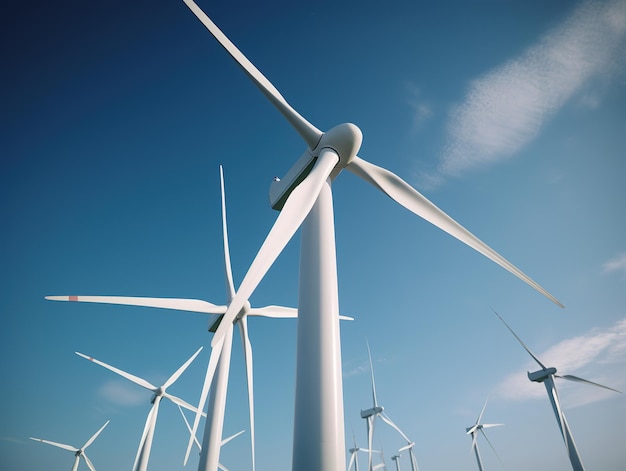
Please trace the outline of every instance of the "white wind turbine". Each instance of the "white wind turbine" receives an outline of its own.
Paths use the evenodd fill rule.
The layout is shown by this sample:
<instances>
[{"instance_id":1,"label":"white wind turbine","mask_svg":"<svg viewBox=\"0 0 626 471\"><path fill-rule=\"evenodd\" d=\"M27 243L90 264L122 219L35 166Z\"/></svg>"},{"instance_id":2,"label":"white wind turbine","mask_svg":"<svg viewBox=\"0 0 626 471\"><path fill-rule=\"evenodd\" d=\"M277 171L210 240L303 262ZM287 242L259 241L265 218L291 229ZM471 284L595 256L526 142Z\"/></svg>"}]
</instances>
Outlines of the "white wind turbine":
<instances>
[{"instance_id":1,"label":"white wind turbine","mask_svg":"<svg viewBox=\"0 0 626 471\"><path fill-rule=\"evenodd\" d=\"M38 438L30 437L30 439L44 443L73 452L75 456L74 462L71 471L77 471L79 464L80 458L82 457L91 471L96 471L94 465L87 456L85 452L86 448L90 446L95 440L106 426L108 425L109 421L107 421L82 447L78 448L69 445Z\"/></svg>"},{"instance_id":2,"label":"white wind turbine","mask_svg":"<svg viewBox=\"0 0 626 471\"><path fill-rule=\"evenodd\" d=\"M520 338L496 311L492 309L499 318L527 352L541 368L540 370L527 373L529 380L535 382L544 384L554 412L563 439L565 444L572 467L574 471L585 471L570 429L560 403L555 385L554 378L560 378L583 383L599 387L620 393L621 391L572 375L558 375L556 367L546 367L529 349Z\"/></svg>"},{"instance_id":3,"label":"white wind turbine","mask_svg":"<svg viewBox=\"0 0 626 471\"><path fill-rule=\"evenodd\" d=\"M365 180L403 206L497 263L561 306L557 300L535 282L447 215L395 174L362 159L356 155L363 137L358 127L350 123L341 124L323 133L291 107L280 93L192 0L183 0L189 8L305 141L308 148L283 179L275 179L270 189L270 201L273 208L281 212L251 265L213 338L212 347L220 344L254 290L298 228L302 225L299 291L293 457L292 468L299 470L341 469L344 465L343 454L345 449L336 260L331 183L344 168ZM322 64L311 64L317 74L333 74L331 70ZM309 437L325 437L312 441Z\"/></svg>"},{"instance_id":4,"label":"white wind turbine","mask_svg":"<svg viewBox=\"0 0 626 471\"><path fill-rule=\"evenodd\" d=\"M358 452L363 452L370 453L370 449L366 448L361 448L357 446L356 439L353 431L353 441L354 447L348 450L351 454L347 469L349 471L354 465L353 471L359 471L358 456ZM380 453L376 450L371 450L372 453Z\"/></svg>"},{"instance_id":5,"label":"white wind turbine","mask_svg":"<svg viewBox=\"0 0 626 471\"><path fill-rule=\"evenodd\" d=\"M482 424L481 422L488 400L487 399L477 419L475 424L468 428L466 428L466 434L470 435L472 439L472 450L474 451L478 465L479 471L483 471L483 466L477 443L477 438L479 433L481 433L496 455L497 455L493 446L489 440L485 432L484 433L484 428L487 428L504 425L502 424Z\"/></svg>"},{"instance_id":6,"label":"white wind turbine","mask_svg":"<svg viewBox=\"0 0 626 471\"><path fill-rule=\"evenodd\" d=\"M147 469L159 407L161 399L166 398L179 405L195 412L196 408L181 399L166 392L166 389L174 383L182 374L201 351L203 347L200 347L176 372L169 377L163 385L159 386L155 386L149 382L143 379L81 353L75 352L78 355L111 371L148 390L153 393L151 400L152 406L146 420L145 426L140 441L137 453L133 467L133 471L144 471Z\"/></svg>"},{"instance_id":7,"label":"white wind turbine","mask_svg":"<svg viewBox=\"0 0 626 471\"><path fill-rule=\"evenodd\" d=\"M417 464L413 451L414 444L402 431L387 415L384 411L384 407L379 404L377 398L374 375L373 366L369 344L367 342L368 355L370 368L372 389L373 407L365 410L361 410L361 417L366 420L368 443L368 449L372 450L374 427L376 417L379 417L386 423L394 429L407 441L407 445L401 448L399 452L409 450L412 468L412 471L418 471ZM368 470L372 471L374 469L372 461L372 451L368 453Z\"/></svg>"},{"instance_id":8,"label":"white wind turbine","mask_svg":"<svg viewBox=\"0 0 626 471\"><path fill-rule=\"evenodd\" d=\"M221 443L223 426L233 329L231 324L228 335L219 347L212 349L198 408L184 462L187 462L203 408L210 390L209 407L205 428L201 458L201 466L205 469L215 470L218 466L219 454L219 444ZM220 165L222 224L224 251L224 265L228 303L224 305L216 305L203 300L191 299L135 297L115 296L46 296L47 300L114 304L161 308L208 314L220 315L216 320L211 322L209 331L215 332L235 293L230 258L226 218L225 196L223 170ZM253 309L246 300L237 319L242 339L248 389L248 399L251 437L252 469L255 470L255 438L252 349L247 326L247 316L257 316L275 318L297 318L297 309L272 305ZM343 320L351 318L342 316Z\"/></svg>"},{"instance_id":9,"label":"white wind turbine","mask_svg":"<svg viewBox=\"0 0 626 471\"><path fill-rule=\"evenodd\" d=\"M400 464L400 459L401 455L397 454L399 455L393 455L391 458L393 462L394 460L396 467L396 471L401 471Z\"/></svg>"}]
</instances>

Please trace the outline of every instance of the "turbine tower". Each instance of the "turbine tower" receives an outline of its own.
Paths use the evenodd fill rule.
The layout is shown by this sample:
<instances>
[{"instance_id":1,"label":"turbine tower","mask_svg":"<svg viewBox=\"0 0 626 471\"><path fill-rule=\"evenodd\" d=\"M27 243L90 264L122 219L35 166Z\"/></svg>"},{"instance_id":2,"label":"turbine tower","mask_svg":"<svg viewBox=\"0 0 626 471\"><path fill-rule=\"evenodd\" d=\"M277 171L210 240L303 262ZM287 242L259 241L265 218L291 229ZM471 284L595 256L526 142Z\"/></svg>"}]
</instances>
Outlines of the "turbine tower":
<instances>
[{"instance_id":1,"label":"turbine tower","mask_svg":"<svg viewBox=\"0 0 626 471\"><path fill-rule=\"evenodd\" d=\"M483 471L483 465L481 457L479 451L477 443L477 438L479 433L483 433L482 434L496 455L497 455L493 446L484 432L484 428L487 428L504 425L502 424L482 424L481 421L483 415L488 401L487 399L474 425L470 427L466 428L466 434L470 435L472 439L472 449L475 454L478 466L479 471Z\"/></svg>"},{"instance_id":2,"label":"turbine tower","mask_svg":"<svg viewBox=\"0 0 626 471\"><path fill-rule=\"evenodd\" d=\"M96 471L94 465L87 456L85 452L86 448L90 446L95 440L106 426L108 425L109 421L107 421L82 447L76 448L70 445L55 442L38 438L30 437L30 439L44 443L73 452L75 457L71 471L77 471L81 456L91 471Z\"/></svg>"},{"instance_id":3,"label":"turbine tower","mask_svg":"<svg viewBox=\"0 0 626 471\"><path fill-rule=\"evenodd\" d=\"M447 215L395 174L361 159L357 154L363 137L358 127L350 123L341 124L323 133L297 112L263 74L257 69L192 0L183 1L303 139L307 148L283 179L275 179L270 189L270 204L280 213L251 265L213 338L212 347L220 344L259 283L298 228L302 225L299 288L293 457L292 470L337 470L343 468L345 447L336 258L331 184L343 169L347 169L374 186L403 206L481 253L517 276L560 306L559 302L535 282ZM333 73L321 64L314 64L317 73L326 74ZM312 441L309 437L325 437Z\"/></svg>"},{"instance_id":4,"label":"turbine tower","mask_svg":"<svg viewBox=\"0 0 626 471\"><path fill-rule=\"evenodd\" d=\"M558 375L556 367L546 367L529 349L520 338L496 311L492 309L493 311L533 359L541 368L540 370L527 373L529 380L535 382L544 384L554 412L559 428L561 434L565 444L572 467L574 471L584 471L584 467L565 416L561 406L554 380L554 378L560 378L572 381L584 383L621 393L621 391L572 375Z\"/></svg>"},{"instance_id":5,"label":"turbine tower","mask_svg":"<svg viewBox=\"0 0 626 471\"><path fill-rule=\"evenodd\" d=\"M361 410L361 417L366 420L368 443L368 470L373 471L372 448L374 427L376 417L379 417L386 423L394 429L407 441L407 445L399 450L399 453L408 449L410 455L412 471L418 471L417 464L413 451L414 444L402 431L384 412L384 407L379 404L377 398L371 353L369 343L367 343L368 355L370 368L372 389L373 407L365 410ZM395 466L400 466L397 462Z\"/></svg>"},{"instance_id":6,"label":"turbine tower","mask_svg":"<svg viewBox=\"0 0 626 471\"><path fill-rule=\"evenodd\" d=\"M76 354L117 374L142 387L149 390L153 393L151 400L152 406L146 420L145 426L140 441L137 453L133 467L133 471L146 471L148 464L160 403L164 397L179 405L195 412L196 408L181 399L166 392L167 388L173 384L182 374L201 351L203 347L200 347L177 371L168 378L164 384L158 387L143 379L100 361L78 352Z\"/></svg>"}]
</instances>

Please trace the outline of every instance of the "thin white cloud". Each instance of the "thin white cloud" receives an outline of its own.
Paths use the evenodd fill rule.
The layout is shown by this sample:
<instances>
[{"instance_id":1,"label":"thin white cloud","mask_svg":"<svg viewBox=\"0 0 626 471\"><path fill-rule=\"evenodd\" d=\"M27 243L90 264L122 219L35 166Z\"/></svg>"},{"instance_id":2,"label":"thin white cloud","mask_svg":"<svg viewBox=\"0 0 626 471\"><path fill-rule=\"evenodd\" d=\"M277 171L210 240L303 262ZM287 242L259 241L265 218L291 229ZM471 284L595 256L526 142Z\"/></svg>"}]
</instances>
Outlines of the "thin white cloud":
<instances>
[{"instance_id":1,"label":"thin white cloud","mask_svg":"<svg viewBox=\"0 0 626 471\"><path fill-rule=\"evenodd\" d=\"M562 23L519 56L480 77L471 84L464 102L454 109L449 120L447 142L437 170L441 175L456 176L470 169L509 158L538 135L544 123L587 84L593 79L610 73L617 55L622 51L626 34L626 0L614 0L609 2L593 1L583 3ZM594 95L594 107L598 97Z\"/></svg>"},{"instance_id":2,"label":"thin white cloud","mask_svg":"<svg viewBox=\"0 0 626 471\"><path fill-rule=\"evenodd\" d=\"M603 273L609 273L620 272L626 276L626 253L622 253L610 260L609 260L603 264Z\"/></svg>"},{"instance_id":3,"label":"thin white cloud","mask_svg":"<svg viewBox=\"0 0 626 471\"><path fill-rule=\"evenodd\" d=\"M126 381L116 380L110 380L102 385L99 389L98 394L108 401L120 406L134 406L147 403L149 399L149 392L135 385L131 384Z\"/></svg>"},{"instance_id":4,"label":"thin white cloud","mask_svg":"<svg viewBox=\"0 0 626 471\"><path fill-rule=\"evenodd\" d=\"M626 318L619 321L608 329L595 329L584 335L565 340L544 352L535 354L546 367L556 366L559 374L572 374L617 389L623 389L626 384L626 380L621 373L626 365ZM533 383L528 380L526 372L541 369L532 360L521 369L503 379L495 389L497 394L505 399L522 400L546 398L546 391L542 385ZM574 407L610 397L616 393L604 389L557 379L559 391L567 389L567 395L559 394L565 406Z\"/></svg>"}]
</instances>

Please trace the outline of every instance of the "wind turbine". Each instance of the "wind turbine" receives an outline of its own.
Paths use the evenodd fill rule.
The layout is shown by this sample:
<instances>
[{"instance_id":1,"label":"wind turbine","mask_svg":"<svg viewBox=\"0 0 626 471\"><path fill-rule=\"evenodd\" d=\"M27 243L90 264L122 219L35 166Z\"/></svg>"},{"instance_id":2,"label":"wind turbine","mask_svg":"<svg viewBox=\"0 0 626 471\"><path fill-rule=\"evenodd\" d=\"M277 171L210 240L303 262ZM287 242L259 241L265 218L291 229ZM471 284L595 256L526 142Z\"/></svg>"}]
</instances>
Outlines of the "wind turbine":
<instances>
[{"instance_id":1,"label":"wind turbine","mask_svg":"<svg viewBox=\"0 0 626 471\"><path fill-rule=\"evenodd\" d=\"M396 430L407 442L407 446L400 449L400 452L408 449L411 459L412 471L417 471L417 464L413 452L413 448L414 444L388 416L384 411L384 407L379 404L377 398L371 353L369 343L367 343L368 355L370 368L372 389L373 407L365 410L361 410L361 417L366 420L368 443L368 448L370 451L368 455L368 470L372 471L374 469L372 461L372 456L371 452L372 448L374 427L376 417L380 417L383 421Z\"/></svg>"},{"instance_id":2,"label":"wind turbine","mask_svg":"<svg viewBox=\"0 0 626 471\"><path fill-rule=\"evenodd\" d=\"M108 425L109 421L107 421L82 447L76 448L70 445L55 442L43 439L38 438L30 437L30 439L51 445L73 452L75 456L74 462L71 471L77 471L79 464L80 458L82 457L91 471L96 471L94 465L87 456L85 452L86 448L90 446L95 440L106 426Z\"/></svg>"},{"instance_id":3,"label":"wind turbine","mask_svg":"<svg viewBox=\"0 0 626 471\"><path fill-rule=\"evenodd\" d=\"M353 431L353 441L354 447L348 450L351 455L347 469L349 471L354 465L354 471L359 471L358 456L358 452L365 452L370 453L370 449L366 448L361 448L357 446L356 439ZM372 453L380 453L376 450L371 450Z\"/></svg>"},{"instance_id":4,"label":"wind turbine","mask_svg":"<svg viewBox=\"0 0 626 471\"><path fill-rule=\"evenodd\" d=\"M192 0L183 1L304 140L307 149L283 179L275 179L270 188L270 204L280 213L251 265L213 338L212 347L219 345L259 283L298 228L302 225L299 289L293 457L292 468L299 470L341 469L344 465L343 455L345 448L336 258L331 183L343 169L347 169L382 191L401 205L478 251L517 276L560 306L557 300L530 278L456 222L396 175L357 156L363 133L352 123L341 124L323 133L297 112L261 72L257 69ZM311 64L318 75L333 73L322 64ZM309 437L325 437L312 441Z\"/></svg>"},{"instance_id":5,"label":"wind turbine","mask_svg":"<svg viewBox=\"0 0 626 471\"><path fill-rule=\"evenodd\" d=\"M554 382L554 378L560 378L583 383L599 387L620 393L621 391L572 375L558 375L556 367L546 367L530 350L498 313L492 308L494 312L532 358L541 368L540 370L527 373L529 380L535 382L544 384L554 412L562 436L565 444L572 467L574 471L585 471L570 429L561 406L556 387Z\"/></svg>"},{"instance_id":6,"label":"wind turbine","mask_svg":"<svg viewBox=\"0 0 626 471\"><path fill-rule=\"evenodd\" d=\"M145 426L140 441L137 453L133 467L133 471L144 471L147 469L159 407L161 399L166 398L179 405L195 412L196 408L181 399L166 392L167 388L173 384L182 374L201 351L203 347L200 347L177 371L168 378L164 384L158 387L143 379L81 353L75 352L78 355L113 372L146 389L150 390L153 394L151 401L152 406L146 420Z\"/></svg>"},{"instance_id":7,"label":"wind turbine","mask_svg":"<svg viewBox=\"0 0 626 471\"><path fill-rule=\"evenodd\" d=\"M201 458L202 466L206 469L214 470L218 467L219 453L219 445L222 435L233 332L232 323L228 336L223 337L221 345L212 349L198 408L184 461L187 462L203 409L210 389L209 408L205 428ZM222 224L224 251L224 266L228 301L226 305L216 305L203 300L193 299L134 297L116 296L46 296L47 300L114 304L161 308L208 314L214 314L220 317L210 322L209 331L215 332L235 293L230 257L227 228L223 169L220 165L220 175ZM246 300L237 319L242 339L247 380L252 462L252 470L255 470L255 438L252 348L248 333L247 316L257 316L275 318L297 318L297 309L272 305L253 309ZM341 319L352 319L343 315Z\"/></svg>"},{"instance_id":8,"label":"wind turbine","mask_svg":"<svg viewBox=\"0 0 626 471\"><path fill-rule=\"evenodd\" d=\"M393 455L391 458L393 462L394 460L396 467L396 471L401 471L400 464L400 459L401 455L397 454L399 455Z\"/></svg>"},{"instance_id":9,"label":"wind turbine","mask_svg":"<svg viewBox=\"0 0 626 471\"><path fill-rule=\"evenodd\" d=\"M466 434L470 435L472 439L472 448L475 454L478 465L479 471L483 471L483 466L477 443L478 432L480 432L488 443L496 455L497 455L493 446L484 432L484 428L487 428L504 425L502 424L482 424L481 421L483 415L488 401L487 399L474 425L466 429Z\"/></svg>"}]
</instances>

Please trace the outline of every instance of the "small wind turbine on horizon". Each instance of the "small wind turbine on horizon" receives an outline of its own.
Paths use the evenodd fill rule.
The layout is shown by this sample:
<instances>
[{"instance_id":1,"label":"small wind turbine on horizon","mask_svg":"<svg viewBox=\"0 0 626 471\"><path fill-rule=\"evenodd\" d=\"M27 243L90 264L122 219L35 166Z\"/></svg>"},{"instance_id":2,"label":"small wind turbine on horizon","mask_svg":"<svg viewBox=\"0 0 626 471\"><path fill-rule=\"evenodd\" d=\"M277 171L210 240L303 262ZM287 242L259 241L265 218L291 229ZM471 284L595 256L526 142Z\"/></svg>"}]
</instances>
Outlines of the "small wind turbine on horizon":
<instances>
[{"instance_id":1,"label":"small wind turbine on horizon","mask_svg":"<svg viewBox=\"0 0 626 471\"><path fill-rule=\"evenodd\" d=\"M348 465L347 470L348 471L354 466L353 471L359 471L358 454L359 452L363 452L370 453L370 449L358 447L355 435L353 431L353 448L348 450L351 455ZM379 453L379 451L375 450L371 450L372 453Z\"/></svg>"},{"instance_id":2,"label":"small wind turbine on horizon","mask_svg":"<svg viewBox=\"0 0 626 471\"><path fill-rule=\"evenodd\" d=\"M71 471L77 471L81 456L91 471L96 471L96 470L93 464L87 456L85 452L86 448L90 446L108 424L111 421L107 421L80 449L70 445L60 443L38 438L30 437L30 439L36 441L54 446L74 453L75 457Z\"/></svg>"},{"instance_id":3,"label":"small wind turbine on horizon","mask_svg":"<svg viewBox=\"0 0 626 471\"><path fill-rule=\"evenodd\" d=\"M398 176L357 156L362 140L361 130L352 123L341 124L323 133L296 111L272 84L242 53L198 6L193 0L183 0L187 6L303 139L308 148L282 179L275 179L270 188L270 201L272 208L281 211L252 263L213 338L212 347L219 345L237 320L243 307L283 249L302 225L299 284L294 429L292 469L298 471L328 469L340 469L344 467L345 439L337 276L333 207L331 184L343 169L347 169L380 190L401 205L479 252L515 275L560 306L556 299L530 278L442 211ZM332 75L332 70L319 63L311 66L317 74ZM311 441L310 436L325 438Z\"/></svg>"},{"instance_id":4,"label":"small wind turbine on horizon","mask_svg":"<svg viewBox=\"0 0 626 471\"><path fill-rule=\"evenodd\" d=\"M407 441L407 445L401 448L398 452L409 450L409 453L411 461L412 471L418 471L417 463L413 452L414 442L410 440L407 436L387 415L384 411L384 407L378 403L375 384L373 365L369 343L366 342L367 346L370 369L372 389L373 407L365 410L361 410L361 417L366 420L368 443L368 470L373 471L374 467L372 461L372 448L375 420L377 416L394 429ZM400 466L397 462L395 466Z\"/></svg>"},{"instance_id":5,"label":"small wind turbine on horizon","mask_svg":"<svg viewBox=\"0 0 626 471\"><path fill-rule=\"evenodd\" d=\"M133 471L146 471L150 455L159 407L161 399L166 398L180 406L181 406L196 413L196 408L179 398L166 392L166 389L172 385L182 374L201 351L203 347L200 347L177 371L168 378L164 384L158 387L143 379L81 353L75 352L78 355L115 373L144 388L154 393L151 399L152 406L146 420L145 426L140 441L137 453L133 467Z\"/></svg>"},{"instance_id":6,"label":"small wind turbine on horizon","mask_svg":"<svg viewBox=\"0 0 626 471\"><path fill-rule=\"evenodd\" d=\"M401 456L399 453L398 455L394 455L390 458L395 462L396 470L397 471L401 471L400 464L400 460Z\"/></svg>"},{"instance_id":7,"label":"small wind turbine on horizon","mask_svg":"<svg viewBox=\"0 0 626 471\"><path fill-rule=\"evenodd\" d=\"M563 439L565 444L572 467L574 471L584 471L584 467L578 451L572 434L561 406L554 380L554 377L587 384L620 393L619 390L572 375L558 375L556 367L546 367L529 349L521 339L504 320L496 310L492 309L496 315L513 335L532 358L542 368L534 372L526 372L530 381L544 384L554 412Z\"/></svg>"},{"instance_id":8,"label":"small wind turbine on horizon","mask_svg":"<svg viewBox=\"0 0 626 471\"><path fill-rule=\"evenodd\" d=\"M483 471L483 465L481 457L479 451L477 441L478 434L481 433L496 455L497 457L498 455L483 429L497 426L501 426L504 424L485 424L481 423L482 418L488 401L487 399L474 425L470 427L466 428L466 434L471 436L472 440L472 449L475 454L478 466L479 471Z\"/></svg>"}]
</instances>

